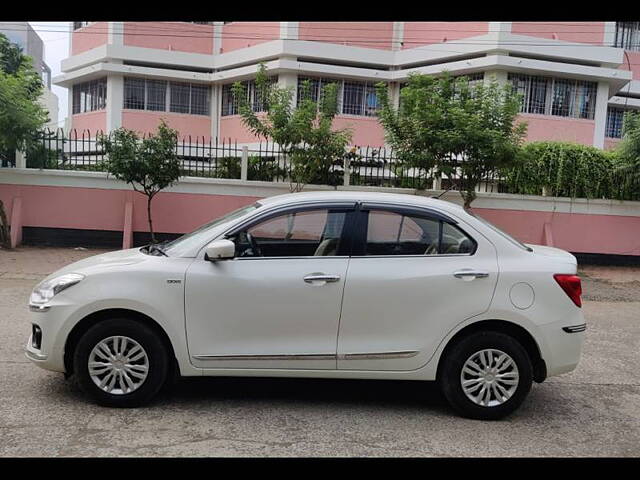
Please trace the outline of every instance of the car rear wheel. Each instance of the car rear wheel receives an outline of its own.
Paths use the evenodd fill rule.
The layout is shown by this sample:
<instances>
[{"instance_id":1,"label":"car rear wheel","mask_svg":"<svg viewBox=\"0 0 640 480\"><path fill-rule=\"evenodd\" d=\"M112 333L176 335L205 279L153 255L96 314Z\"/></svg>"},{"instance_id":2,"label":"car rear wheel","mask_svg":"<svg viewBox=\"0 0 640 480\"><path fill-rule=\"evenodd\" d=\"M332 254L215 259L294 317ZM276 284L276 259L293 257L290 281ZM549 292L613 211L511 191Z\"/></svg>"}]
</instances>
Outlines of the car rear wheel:
<instances>
[{"instance_id":1,"label":"car rear wheel","mask_svg":"<svg viewBox=\"0 0 640 480\"><path fill-rule=\"evenodd\" d=\"M137 407L149 402L165 384L168 368L168 357L162 341L152 329L140 323L124 318L115 318L100 322L89 329L79 340L74 355L74 369L76 380L82 390L96 401L99 405L114 407Z\"/></svg>"},{"instance_id":2,"label":"car rear wheel","mask_svg":"<svg viewBox=\"0 0 640 480\"><path fill-rule=\"evenodd\" d=\"M459 341L448 353L444 359L439 381L442 392L454 410L463 416L476 419L493 420L502 418L516 410L524 400L530 390L532 383L532 364L527 352L517 340L503 333L487 331L474 333Z\"/></svg>"}]
</instances>

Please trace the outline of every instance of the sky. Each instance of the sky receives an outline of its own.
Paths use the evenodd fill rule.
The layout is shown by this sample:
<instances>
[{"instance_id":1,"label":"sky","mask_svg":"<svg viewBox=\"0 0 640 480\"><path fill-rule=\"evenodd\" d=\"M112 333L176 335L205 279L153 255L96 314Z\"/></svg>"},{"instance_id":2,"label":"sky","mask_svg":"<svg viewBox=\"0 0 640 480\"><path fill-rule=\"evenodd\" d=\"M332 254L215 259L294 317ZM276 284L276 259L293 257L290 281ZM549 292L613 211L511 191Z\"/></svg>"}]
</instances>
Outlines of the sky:
<instances>
[{"instance_id":1,"label":"sky","mask_svg":"<svg viewBox=\"0 0 640 480\"><path fill-rule=\"evenodd\" d=\"M44 44L44 59L51 70L52 79L61 74L60 66L61 61L69 56L69 29L70 22L28 22L42 40ZM67 99L67 89L52 84L52 91L58 96L59 110L58 124L61 128L67 115L68 104Z\"/></svg>"}]
</instances>

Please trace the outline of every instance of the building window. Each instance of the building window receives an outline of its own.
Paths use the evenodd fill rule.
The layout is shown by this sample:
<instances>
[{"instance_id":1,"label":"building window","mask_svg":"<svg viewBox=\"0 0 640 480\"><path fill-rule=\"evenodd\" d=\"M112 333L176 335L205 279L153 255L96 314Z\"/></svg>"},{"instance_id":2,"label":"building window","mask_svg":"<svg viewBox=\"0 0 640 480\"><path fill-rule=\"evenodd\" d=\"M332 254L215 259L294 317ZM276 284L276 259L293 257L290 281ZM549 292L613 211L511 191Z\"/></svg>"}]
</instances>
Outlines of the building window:
<instances>
[{"instance_id":1,"label":"building window","mask_svg":"<svg viewBox=\"0 0 640 480\"><path fill-rule=\"evenodd\" d=\"M167 83L166 81L152 80L146 80L146 109L153 111L166 111Z\"/></svg>"},{"instance_id":2,"label":"building window","mask_svg":"<svg viewBox=\"0 0 640 480\"><path fill-rule=\"evenodd\" d=\"M623 109L614 107L608 107L607 112L606 128L605 133L605 137L612 138L622 138L622 131L624 116L625 111Z\"/></svg>"},{"instance_id":3,"label":"building window","mask_svg":"<svg viewBox=\"0 0 640 480\"><path fill-rule=\"evenodd\" d=\"M328 78L298 77L297 97L299 103L302 99L304 93L302 88L305 81L310 81L310 86L309 97L315 102L321 102L323 91L325 86L331 83L338 83L338 113L347 115L370 116L376 116L380 107L374 82L362 82L347 80L340 80Z\"/></svg>"},{"instance_id":4,"label":"building window","mask_svg":"<svg viewBox=\"0 0 640 480\"><path fill-rule=\"evenodd\" d=\"M587 119L594 119L597 88L596 82L516 74L509 74L508 78L517 92L522 95L521 113L527 113Z\"/></svg>"},{"instance_id":5,"label":"building window","mask_svg":"<svg viewBox=\"0 0 640 480\"><path fill-rule=\"evenodd\" d=\"M206 85L173 82L169 83L165 81L137 78L126 78L124 80L124 108L154 111L166 111L198 115L209 115L209 103L210 87ZM169 97L169 109L167 109L167 97Z\"/></svg>"},{"instance_id":6,"label":"building window","mask_svg":"<svg viewBox=\"0 0 640 480\"><path fill-rule=\"evenodd\" d=\"M614 46L628 50L636 51L640 51L640 22L616 22L616 29L614 42Z\"/></svg>"},{"instance_id":7,"label":"building window","mask_svg":"<svg viewBox=\"0 0 640 480\"><path fill-rule=\"evenodd\" d=\"M176 113L189 113L190 105L190 85L188 84L170 82L170 111Z\"/></svg>"},{"instance_id":8,"label":"building window","mask_svg":"<svg viewBox=\"0 0 640 480\"><path fill-rule=\"evenodd\" d=\"M73 87L72 110L73 114L83 113L103 109L106 107L106 97L107 93L106 82L106 78L95 80L74 85Z\"/></svg>"},{"instance_id":9,"label":"building window","mask_svg":"<svg viewBox=\"0 0 640 480\"><path fill-rule=\"evenodd\" d=\"M145 80L136 78L124 78L124 103L123 107L126 109L136 109L145 110Z\"/></svg>"},{"instance_id":10,"label":"building window","mask_svg":"<svg viewBox=\"0 0 640 480\"><path fill-rule=\"evenodd\" d=\"M251 106L253 112L262 112L266 110L265 99L261 98L260 92L256 88L255 80L241 82L241 83L245 89L248 101ZM239 107L238 99L234 99L232 91L233 83L222 85L222 101L221 116L237 115ZM270 84L273 84L277 82L277 77L273 76L268 79Z\"/></svg>"}]
</instances>

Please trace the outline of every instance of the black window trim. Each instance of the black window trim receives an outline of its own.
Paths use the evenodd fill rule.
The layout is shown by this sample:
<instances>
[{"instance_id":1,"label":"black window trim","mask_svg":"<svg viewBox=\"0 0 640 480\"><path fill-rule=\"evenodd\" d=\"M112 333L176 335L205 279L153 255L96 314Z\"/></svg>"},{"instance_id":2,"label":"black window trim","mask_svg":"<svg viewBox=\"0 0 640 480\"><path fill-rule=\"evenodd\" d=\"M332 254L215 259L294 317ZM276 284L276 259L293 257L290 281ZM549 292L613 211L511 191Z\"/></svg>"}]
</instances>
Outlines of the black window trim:
<instances>
[{"instance_id":1,"label":"black window trim","mask_svg":"<svg viewBox=\"0 0 640 480\"><path fill-rule=\"evenodd\" d=\"M410 206L382 203L366 202L358 205L358 217L357 221L358 229L354 237L351 252L351 257L366 258L434 258L469 256L474 256L478 249L479 244L476 239L460 226L458 221L438 211L432 209L415 206ZM383 210L410 216L418 216L425 219L436 220L440 222L439 233L439 249L442 241L443 230L443 223L447 223L459 230L471 240L474 245L473 250L469 253L448 253L450 254L439 253L432 255L426 255L422 254L418 255L409 254L405 255L366 255L366 241L368 225L368 214L370 210Z\"/></svg>"}]
</instances>

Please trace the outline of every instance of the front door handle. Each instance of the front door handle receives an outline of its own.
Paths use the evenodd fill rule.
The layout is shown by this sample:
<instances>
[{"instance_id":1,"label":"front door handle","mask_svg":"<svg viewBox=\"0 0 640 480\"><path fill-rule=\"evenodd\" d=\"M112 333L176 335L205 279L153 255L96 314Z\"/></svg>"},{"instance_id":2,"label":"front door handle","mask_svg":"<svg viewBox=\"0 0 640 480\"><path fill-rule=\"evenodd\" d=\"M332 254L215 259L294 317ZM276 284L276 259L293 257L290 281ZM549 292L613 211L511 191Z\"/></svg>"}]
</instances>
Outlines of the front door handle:
<instances>
[{"instance_id":1,"label":"front door handle","mask_svg":"<svg viewBox=\"0 0 640 480\"><path fill-rule=\"evenodd\" d=\"M468 269L463 269L453 273L454 277L462 279L466 281L470 281L476 278L485 278L489 276L489 274L487 271L483 271Z\"/></svg>"},{"instance_id":2,"label":"front door handle","mask_svg":"<svg viewBox=\"0 0 640 480\"><path fill-rule=\"evenodd\" d=\"M327 283L336 282L340 280L340 275L331 275L319 272L316 273L312 273L304 277L303 280L307 283L313 283L318 282L318 283L322 282L322 284Z\"/></svg>"}]
</instances>

